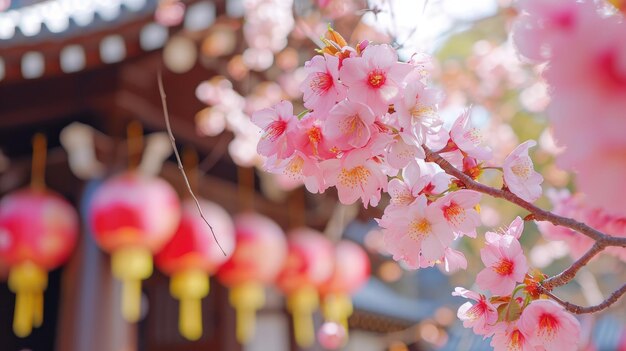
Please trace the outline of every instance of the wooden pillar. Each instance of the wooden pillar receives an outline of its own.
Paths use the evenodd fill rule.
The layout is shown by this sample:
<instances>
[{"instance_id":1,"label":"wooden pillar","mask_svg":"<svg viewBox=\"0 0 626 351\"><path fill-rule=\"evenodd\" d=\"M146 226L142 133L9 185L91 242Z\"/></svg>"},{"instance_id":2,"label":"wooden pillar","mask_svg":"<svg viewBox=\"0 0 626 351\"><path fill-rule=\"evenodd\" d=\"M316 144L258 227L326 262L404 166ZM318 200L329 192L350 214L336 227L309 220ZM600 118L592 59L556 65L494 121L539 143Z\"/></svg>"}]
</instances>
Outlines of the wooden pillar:
<instances>
[{"instance_id":1,"label":"wooden pillar","mask_svg":"<svg viewBox=\"0 0 626 351\"><path fill-rule=\"evenodd\" d=\"M66 267L62 281L58 333L56 349L67 351L82 351L86 350L95 351L137 351L137 339L136 326L125 321L121 314L121 284L111 276L109 257L100 251L92 237L86 215L91 196L100 184L97 180L87 183L80 207L83 224L82 236L75 254Z\"/></svg>"}]
</instances>

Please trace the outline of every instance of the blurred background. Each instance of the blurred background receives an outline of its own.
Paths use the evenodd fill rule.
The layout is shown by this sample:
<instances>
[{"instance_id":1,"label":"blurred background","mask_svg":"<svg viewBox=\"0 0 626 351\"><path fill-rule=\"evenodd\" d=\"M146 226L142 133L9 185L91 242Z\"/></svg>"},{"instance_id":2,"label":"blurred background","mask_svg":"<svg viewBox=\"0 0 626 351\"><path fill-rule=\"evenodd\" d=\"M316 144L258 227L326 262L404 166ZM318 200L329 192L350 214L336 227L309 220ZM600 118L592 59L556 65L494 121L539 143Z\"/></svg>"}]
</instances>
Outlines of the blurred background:
<instances>
[{"instance_id":1,"label":"blurred background","mask_svg":"<svg viewBox=\"0 0 626 351\"><path fill-rule=\"evenodd\" d=\"M172 129L197 195L222 207L231 217L243 212L256 212L277 223L284 232L303 225L317 231L336 247L341 240L357 244L367 255L366 270L344 273L360 275L343 293L351 298L354 310L347 320L349 336L344 350L486 350L489 344L460 326L455 312L463 300L449 295L456 286L472 287L474 275L482 268L479 261L480 240L462 240L460 245L468 258L468 272L446 273L437 267L415 271L406 270L385 253L382 237L373 219L382 215L382 209L340 205L334 191L313 195L289 177L272 175L262 171L262 160L255 153L260 131L248 120L252 112L286 99L293 100L297 112L303 110L299 86L306 75L302 67L314 54L329 24L353 45L364 39L395 46L405 61L418 51L434 55L433 83L445 93L440 114L449 124L465 106L473 105L473 123L482 129L499 162L524 139L540 141L532 156L545 179L544 188L571 188L570 175L554 166L553 157L558 151L542 113L549 99L538 68L521 63L507 37L516 12L510 0L160 0L0 0L0 195L5 196L28 185L38 172L31 141L36 132L46 136L45 186L63 196L80 215L77 243L68 245L68 253L61 265L50 265L43 305L43 324L24 337L17 337L12 329L15 295L8 281L13 264L0 260L0 342L2 350L138 350L153 351L186 350L322 350L330 347L337 332L320 328L327 317L315 310L312 322L319 335L312 345L304 347L297 342L286 296L290 289L268 278L261 279L266 302L256 312L256 331L245 344L238 342L236 327L238 316L231 304L233 287L229 278L215 279L211 268L211 290L201 303L203 331L198 340L188 340L178 332L178 300L170 295L169 272L157 269L143 282L138 323L128 323L120 312L122 284L111 275L109 247L95 236L90 202L108 178L132 168L165 179L183 199L188 190L169 148L157 79L161 71ZM564 299L584 305L599 303L626 275L616 259L602 256L559 293ZM600 315L581 318L588 350L615 350L626 346L623 303ZM528 225L523 239L531 264L551 275L571 263L568 246L558 241L545 241L533 223ZM480 209L485 231L499 229L524 212L507 203L485 198ZM277 254L261 244L242 254L268 261ZM481 180L497 185L496 174L486 173ZM240 274L257 275L255 268L242 266ZM551 208L548 197L538 200L539 207ZM10 245L9 238L0 234L0 247ZM294 260L286 259L278 263L284 271Z\"/></svg>"}]
</instances>

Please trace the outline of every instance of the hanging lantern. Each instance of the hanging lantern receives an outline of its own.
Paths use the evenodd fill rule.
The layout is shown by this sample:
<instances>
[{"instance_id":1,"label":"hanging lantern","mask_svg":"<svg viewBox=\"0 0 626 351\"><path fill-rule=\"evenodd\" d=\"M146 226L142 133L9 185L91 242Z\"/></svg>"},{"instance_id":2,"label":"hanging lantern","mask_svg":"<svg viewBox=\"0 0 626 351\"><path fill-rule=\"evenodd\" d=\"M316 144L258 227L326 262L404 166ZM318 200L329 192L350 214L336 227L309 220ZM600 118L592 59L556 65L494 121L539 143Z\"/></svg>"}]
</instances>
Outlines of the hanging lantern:
<instances>
[{"instance_id":1,"label":"hanging lantern","mask_svg":"<svg viewBox=\"0 0 626 351\"><path fill-rule=\"evenodd\" d=\"M236 329L237 340L241 343L246 343L253 336L255 327L255 312L265 304L263 285L273 282L280 271L287 254L287 246L284 234L280 227L267 217L252 213L246 213L236 216L234 220L237 245L232 257L219 270L217 276L222 283L230 288L229 298L236 311L237 322Z\"/></svg>"},{"instance_id":2,"label":"hanging lantern","mask_svg":"<svg viewBox=\"0 0 626 351\"><path fill-rule=\"evenodd\" d=\"M75 210L66 200L56 193L46 189L44 179L46 152L46 138L41 134L36 134L33 143L32 177L30 188L19 190L5 196L0 203L0 261L9 267L8 286L16 295L16 301L13 324L14 333L20 337L26 337L31 333L33 326L38 327L43 323L43 293L47 285L47 271L57 268L68 259L77 241L79 226L78 215Z\"/></svg>"},{"instance_id":3,"label":"hanging lantern","mask_svg":"<svg viewBox=\"0 0 626 351\"><path fill-rule=\"evenodd\" d=\"M231 256L235 246L235 229L231 218L223 208L214 203L204 200L199 200L203 215L211 225L224 252L218 246L209 227L201 217L194 201L188 198L183 204L181 222L174 236L158 254L155 258L155 262L158 268L171 277L170 284L170 293L179 300L179 330L183 336L190 340L198 340L202 334L201 299L209 294L209 277Z\"/></svg>"},{"instance_id":4,"label":"hanging lantern","mask_svg":"<svg viewBox=\"0 0 626 351\"><path fill-rule=\"evenodd\" d=\"M324 297L323 304L323 313L327 321L339 323L348 331L348 318L353 312L353 306L350 296L360 288L365 283L369 276L370 270L370 265L369 258L364 250L358 245L352 242L343 240L337 243L335 250L335 259L334 272L330 279L321 286L320 291Z\"/></svg>"},{"instance_id":5,"label":"hanging lantern","mask_svg":"<svg viewBox=\"0 0 626 351\"><path fill-rule=\"evenodd\" d=\"M111 262L112 274L123 282L122 294L122 311L124 318L131 322L137 322L140 316L141 280L147 279L152 273L152 255L160 250L173 235L180 221L180 202L174 189L165 181L157 177L147 176L137 172L129 171L112 178L101 185L94 193L89 210L89 216L95 239L99 246L112 255Z\"/></svg>"},{"instance_id":6,"label":"hanging lantern","mask_svg":"<svg viewBox=\"0 0 626 351\"><path fill-rule=\"evenodd\" d=\"M300 347L306 348L313 344L315 337L312 315L319 305L318 287L330 278L333 272L334 248L332 244L323 234L308 228L300 228L291 231L288 235L288 255L281 272L277 278L276 284L287 296L287 308L292 313L294 326L295 340Z\"/></svg>"}]
</instances>

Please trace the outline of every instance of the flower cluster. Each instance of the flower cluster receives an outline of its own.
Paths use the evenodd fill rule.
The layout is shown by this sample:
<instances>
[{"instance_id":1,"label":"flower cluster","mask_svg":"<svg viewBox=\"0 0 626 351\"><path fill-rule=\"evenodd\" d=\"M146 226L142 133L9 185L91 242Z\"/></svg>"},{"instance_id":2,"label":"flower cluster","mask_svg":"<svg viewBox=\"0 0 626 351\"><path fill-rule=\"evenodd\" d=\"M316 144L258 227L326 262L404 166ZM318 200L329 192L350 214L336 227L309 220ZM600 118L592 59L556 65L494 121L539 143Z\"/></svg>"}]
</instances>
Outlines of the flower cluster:
<instances>
[{"instance_id":1,"label":"flower cluster","mask_svg":"<svg viewBox=\"0 0 626 351\"><path fill-rule=\"evenodd\" d=\"M529 268L518 240L523 230L523 221L518 216L504 233L486 232L486 245L481 251L481 258L486 267L477 275L477 285L484 290L488 290L494 295L489 298L482 294L462 288L457 287L453 295L470 299L474 302L467 302L459 308L457 315L463 322L464 327L473 329L474 333L492 338L491 343L495 350L575 350L580 340L580 323L560 305L551 300L541 299L536 289L536 285L541 278L540 272L534 277L527 274Z\"/></svg>"},{"instance_id":2,"label":"flower cluster","mask_svg":"<svg viewBox=\"0 0 626 351\"><path fill-rule=\"evenodd\" d=\"M434 163L425 161L425 148L433 150L475 180L482 172L484 163L492 158L492 151L483 144L480 132L471 125L469 108L460 115L448 131L436 112L441 94L429 85L430 60L421 54L406 63L399 61L396 51L388 45L377 45L364 41L351 48L338 33L330 29L323 40L326 46L305 65L307 76L300 87L307 110L295 116L291 102L283 101L270 108L253 113L252 121L264 131L256 151L267 158L264 166L269 172L286 174L303 182L309 191L316 193L335 186L341 203L350 204L360 200L365 207L378 205L384 192L389 193L390 201L378 223L383 229L388 251L411 268L427 267L442 262L448 270L466 267L467 263L462 253L451 248L454 240L463 236L475 237L480 218L477 209L481 194L468 189L445 173ZM502 168L504 185L512 192L528 202L540 197L542 177L534 171L528 152L534 141L528 141L519 146L505 160Z\"/></svg>"},{"instance_id":3,"label":"flower cluster","mask_svg":"<svg viewBox=\"0 0 626 351\"><path fill-rule=\"evenodd\" d=\"M606 2L596 1L559 0L555 1L533 0L519 1L521 16L517 19L513 29L513 38L519 53L528 59L538 63L547 63L543 76L549 86L551 100L547 108L547 114L553 127L554 136L559 144L567 148L557 159L558 164L566 169L577 172L577 188L586 194L591 205L602 207L615 215L626 216L626 202L622 201L626 189L626 139L623 134L626 124L623 112L626 108L626 71L623 66L626 59L626 43L623 39L626 28L626 22L622 14L610 8ZM615 4L624 8L623 2L616 1ZM577 54L571 55L574 47Z\"/></svg>"}]
</instances>

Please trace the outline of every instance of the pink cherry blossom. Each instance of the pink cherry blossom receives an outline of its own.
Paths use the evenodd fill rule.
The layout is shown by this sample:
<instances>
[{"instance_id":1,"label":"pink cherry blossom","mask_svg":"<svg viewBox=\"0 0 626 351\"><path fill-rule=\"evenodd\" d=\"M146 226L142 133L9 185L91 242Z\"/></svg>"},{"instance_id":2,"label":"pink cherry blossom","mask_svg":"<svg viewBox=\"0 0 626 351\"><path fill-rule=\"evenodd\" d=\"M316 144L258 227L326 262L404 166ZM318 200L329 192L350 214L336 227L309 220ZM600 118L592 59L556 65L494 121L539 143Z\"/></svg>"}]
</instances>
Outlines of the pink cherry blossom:
<instances>
[{"instance_id":1,"label":"pink cherry blossom","mask_svg":"<svg viewBox=\"0 0 626 351\"><path fill-rule=\"evenodd\" d=\"M470 126L470 116L471 110L467 109L457 118L450 131L450 138L459 149L466 154L471 157L484 161L490 160L492 157L492 152L488 147L483 145L483 139L479 130Z\"/></svg>"},{"instance_id":2,"label":"pink cherry blossom","mask_svg":"<svg viewBox=\"0 0 626 351\"><path fill-rule=\"evenodd\" d=\"M489 290L494 294L503 296L508 295L512 292L517 282L523 281L525 275L529 268L520 244L515 235L522 232L523 226L520 227L521 218L518 220L514 221L509 229L512 233L499 234L492 232L487 232L485 236L487 245L480 251L481 259L487 268L479 272L476 278L476 282L480 288Z\"/></svg>"},{"instance_id":3,"label":"pink cherry blossom","mask_svg":"<svg viewBox=\"0 0 626 351\"><path fill-rule=\"evenodd\" d=\"M259 110L252 115L252 122L263 129L263 134L257 148L258 153L264 156L268 156L277 155L277 157L283 159L292 155L295 150L293 140L289 135L296 129L297 118L293 114L293 107L290 101L282 101L271 108Z\"/></svg>"},{"instance_id":4,"label":"pink cherry blossom","mask_svg":"<svg viewBox=\"0 0 626 351\"><path fill-rule=\"evenodd\" d=\"M466 235L476 238L476 228L481 224L480 217L475 208L478 204L481 198L481 194L472 190L461 189L457 191L451 192L436 200L432 205L439 208L448 224L453 231L461 235Z\"/></svg>"},{"instance_id":5,"label":"pink cherry blossom","mask_svg":"<svg viewBox=\"0 0 626 351\"><path fill-rule=\"evenodd\" d=\"M325 114L334 106L336 102L343 100L346 96L346 88L339 80L339 60L336 56L326 55L323 56L319 55L315 56L305 64L305 69L308 75L299 88L304 94L304 106L309 109L314 110L321 116Z\"/></svg>"},{"instance_id":6,"label":"pink cherry blossom","mask_svg":"<svg viewBox=\"0 0 626 351\"><path fill-rule=\"evenodd\" d=\"M340 202L344 204L351 204L360 198L366 208L370 204L375 207L380 200L381 194L381 190L387 190L387 178L381 171L376 162L371 159L371 155L369 151L364 149L360 149L345 153L341 159L332 159L324 161L320 164L322 170L325 178L329 186L336 186Z\"/></svg>"},{"instance_id":7,"label":"pink cherry blossom","mask_svg":"<svg viewBox=\"0 0 626 351\"><path fill-rule=\"evenodd\" d=\"M472 328L475 334L487 336L492 333L494 326L498 319L498 313L495 307L487 300L485 296L461 287L456 287L454 292L451 294L454 296L459 296L474 300L476 303L467 302L460 306L457 313L457 317L462 321L465 328Z\"/></svg>"},{"instance_id":8,"label":"pink cherry blossom","mask_svg":"<svg viewBox=\"0 0 626 351\"><path fill-rule=\"evenodd\" d=\"M353 57L344 59L339 73L341 80L348 88L347 94L349 99L353 101L357 101L368 105L377 116L386 112L391 101L400 91L402 82L405 75L411 71L413 67L410 65L398 62L397 54L393 48L385 44L380 45L368 45L361 57Z\"/></svg>"},{"instance_id":9,"label":"pink cherry blossom","mask_svg":"<svg viewBox=\"0 0 626 351\"><path fill-rule=\"evenodd\" d=\"M273 156L266 159L264 167L267 172L286 175L289 179L303 183L308 191L312 193L323 193L327 187L324 181L321 170L317 161L297 150L296 150L292 156L287 159L280 160Z\"/></svg>"},{"instance_id":10,"label":"pink cherry blossom","mask_svg":"<svg viewBox=\"0 0 626 351\"><path fill-rule=\"evenodd\" d=\"M505 159L503 165L503 171L504 181L511 192L528 202L533 202L539 198L542 193L541 183L543 182L543 177L538 173L534 169L532 161L528 155L528 149L536 145L535 140L529 140L516 147Z\"/></svg>"},{"instance_id":11,"label":"pink cherry blossom","mask_svg":"<svg viewBox=\"0 0 626 351\"><path fill-rule=\"evenodd\" d=\"M467 269L467 260L462 252L448 247L445 250L443 262L444 264L444 268L446 272L451 273L458 271L459 269L463 269L463 270Z\"/></svg>"},{"instance_id":12,"label":"pink cherry blossom","mask_svg":"<svg viewBox=\"0 0 626 351\"><path fill-rule=\"evenodd\" d=\"M324 134L330 139L330 143L335 147L341 150L347 150L364 147L368 142L372 133L371 129L376 117L368 106L360 103L347 100L343 100L331 109L324 125Z\"/></svg>"},{"instance_id":13,"label":"pink cherry blossom","mask_svg":"<svg viewBox=\"0 0 626 351\"><path fill-rule=\"evenodd\" d=\"M323 121L317 117L320 115L317 113L309 113L297 122L297 130L294 137L295 148L308 156L318 158L323 160L335 157L335 153L331 152L332 147L327 136L325 134L323 128Z\"/></svg>"},{"instance_id":14,"label":"pink cherry blossom","mask_svg":"<svg viewBox=\"0 0 626 351\"><path fill-rule=\"evenodd\" d=\"M518 321L513 322L504 322L498 323L494 329L494 333L490 345L494 347L494 351L538 351L535 347L531 345L526 334L520 330Z\"/></svg>"},{"instance_id":15,"label":"pink cherry blossom","mask_svg":"<svg viewBox=\"0 0 626 351\"><path fill-rule=\"evenodd\" d=\"M441 212L438 208L427 205L426 196L420 195L411 206L403 208L396 208L386 212L378 223L384 228L385 242L388 250L396 260L402 260L411 268L420 268L420 257L427 261L435 261L441 259L454 239L454 235L446 223Z\"/></svg>"},{"instance_id":16,"label":"pink cherry blossom","mask_svg":"<svg viewBox=\"0 0 626 351\"><path fill-rule=\"evenodd\" d=\"M542 347L547 351L576 350L580 341L581 333L581 327L579 321L565 310L562 306L551 300L535 300L528 305L523 311L520 318L519 325L520 330L528 336L528 340L533 346Z\"/></svg>"},{"instance_id":17,"label":"pink cherry blossom","mask_svg":"<svg viewBox=\"0 0 626 351\"><path fill-rule=\"evenodd\" d=\"M407 83L407 85L393 102L399 125L407 131L410 131L415 137L418 145L425 143L428 134L434 134L442 124L442 121L436 113L436 105L440 99L439 92L432 89L427 88L426 85L418 80L412 80Z\"/></svg>"},{"instance_id":18,"label":"pink cherry blossom","mask_svg":"<svg viewBox=\"0 0 626 351\"><path fill-rule=\"evenodd\" d=\"M423 159L425 156L424 150L414 141L408 133L403 133L401 132L393 138L393 142L389 145L386 159L390 166L399 169L406 167L409 163L417 158Z\"/></svg>"}]
</instances>

